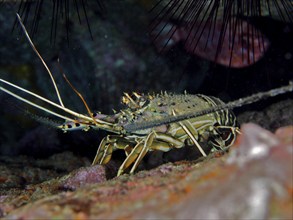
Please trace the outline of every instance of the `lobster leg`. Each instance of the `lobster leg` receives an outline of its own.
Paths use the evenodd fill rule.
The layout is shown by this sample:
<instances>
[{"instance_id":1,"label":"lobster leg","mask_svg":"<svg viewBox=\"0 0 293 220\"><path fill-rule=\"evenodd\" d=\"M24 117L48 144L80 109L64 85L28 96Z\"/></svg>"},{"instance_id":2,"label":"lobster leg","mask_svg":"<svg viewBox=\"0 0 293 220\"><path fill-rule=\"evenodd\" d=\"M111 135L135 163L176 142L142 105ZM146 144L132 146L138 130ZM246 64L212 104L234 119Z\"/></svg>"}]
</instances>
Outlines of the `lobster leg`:
<instances>
[{"instance_id":1,"label":"lobster leg","mask_svg":"<svg viewBox=\"0 0 293 220\"><path fill-rule=\"evenodd\" d=\"M196 139L198 139L198 133L194 127L189 123L191 122L185 121L181 121L183 122L178 122L179 124L189 137L201 153L204 157L207 157L206 153L204 151ZM172 112L175 117L176 115L175 110L173 108Z\"/></svg>"},{"instance_id":2,"label":"lobster leg","mask_svg":"<svg viewBox=\"0 0 293 220\"><path fill-rule=\"evenodd\" d=\"M161 133L151 132L147 137L137 143L137 144L132 150L120 167L118 171L117 177L118 176L120 176L133 162L134 164L130 172L132 174L138 166L141 161L148 151L159 150L166 152L172 149L173 148L180 148L184 146L183 142L175 138L170 136L163 133Z\"/></svg>"},{"instance_id":3,"label":"lobster leg","mask_svg":"<svg viewBox=\"0 0 293 220\"><path fill-rule=\"evenodd\" d=\"M96 155L93 161L92 165L99 164L104 164L108 163L112 156L112 152L118 149L124 149L127 157L119 168L117 176L120 176L127 168L133 164L133 166L130 171L131 174L134 173L141 161L144 157L148 151L158 150L166 152L174 148L180 148L184 146L184 142L178 139L160 132L151 132L147 137L141 138L137 142L135 146L133 142L128 141L121 136L109 135L102 140L99 147Z\"/></svg>"},{"instance_id":4,"label":"lobster leg","mask_svg":"<svg viewBox=\"0 0 293 220\"><path fill-rule=\"evenodd\" d=\"M95 157L92 163L92 165L99 164L104 164L108 163L111 158L112 154L112 152L118 149L122 149L125 150L127 156L128 154L129 148L131 148L132 142L127 142L123 137L119 136L112 135L108 135L102 140L99 147Z\"/></svg>"},{"instance_id":5,"label":"lobster leg","mask_svg":"<svg viewBox=\"0 0 293 220\"><path fill-rule=\"evenodd\" d=\"M135 170L143 158L149 150L149 149L152 145L155 137L155 132L151 132L147 137L145 141L144 140L144 145L137 158L130 172L131 175Z\"/></svg>"},{"instance_id":6,"label":"lobster leg","mask_svg":"<svg viewBox=\"0 0 293 220\"><path fill-rule=\"evenodd\" d=\"M124 171L126 169L134 162L140 153L143 147L142 141L138 142L134 148L133 148L131 152L127 157L119 168L117 175L118 176L120 176Z\"/></svg>"}]
</instances>

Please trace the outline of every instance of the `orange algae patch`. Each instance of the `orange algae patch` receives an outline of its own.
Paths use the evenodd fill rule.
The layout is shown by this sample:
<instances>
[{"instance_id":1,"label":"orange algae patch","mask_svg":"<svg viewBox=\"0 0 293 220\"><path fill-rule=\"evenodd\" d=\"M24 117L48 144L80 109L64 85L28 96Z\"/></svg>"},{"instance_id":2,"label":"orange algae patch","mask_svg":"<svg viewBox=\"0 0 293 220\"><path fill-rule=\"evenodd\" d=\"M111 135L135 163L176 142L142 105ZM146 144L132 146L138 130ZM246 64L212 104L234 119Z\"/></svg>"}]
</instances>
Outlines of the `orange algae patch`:
<instances>
[{"instance_id":1,"label":"orange algae patch","mask_svg":"<svg viewBox=\"0 0 293 220\"><path fill-rule=\"evenodd\" d=\"M189 185L188 185L183 188L184 192L184 193L189 194L191 191L192 193L193 187Z\"/></svg>"},{"instance_id":2,"label":"orange algae patch","mask_svg":"<svg viewBox=\"0 0 293 220\"><path fill-rule=\"evenodd\" d=\"M293 203L293 186L291 185L287 185L286 187L287 191L290 196L290 197L292 200Z\"/></svg>"},{"instance_id":3,"label":"orange algae patch","mask_svg":"<svg viewBox=\"0 0 293 220\"><path fill-rule=\"evenodd\" d=\"M219 176L219 172L215 171L210 171L212 172L209 172L204 175L200 178L202 181L207 181L208 180L217 178Z\"/></svg>"},{"instance_id":4,"label":"orange algae patch","mask_svg":"<svg viewBox=\"0 0 293 220\"><path fill-rule=\"evenodd\" d=\"M180 202L182 198L181 197L181 196L177 194L179 193L172 192L174 193L169 193L168 198L168 203L176 203Z\"/></svg>"},{"instance_id":5,"label":"orange algae patch","mask_svg":"<svg viewBox=\"0 0 293 220\"><path fill-rule=\"evenodd\" d=\"M223 163L221 167L221 163L219 164L218 162L220 161L216 161L217 163L217 164L213 169L209 169L209 172L206 172L201 175L199 179L200 183L202 181L209 181L215 179L218 181L223 178L226 178L227 174L232 172L232 170L230 170L231 166L228 166ZM210 160L209 163L211 162ZM209 165L210 167L210 164Z\"/></svg>"},{"instance_id":6,"label":"orange algae patch","mask_svg":"<svg viewBox=\"0 0 293 220\"><path fill-rule=\"evenodd\" d=\"M75 214L77 215L74 216L74 220L85 220L89 219L87 214L83 212L79 212Z\"/></svg>"},{"instance_id":7,"label":"orange algae patch","mask_svg":"<svg viewBox=\"0 0 293 220\"><path fill-rule=\"evenodd\" d=\"M284 144L293 144L293 127L292 125L290 126L282 127L277 129L275 132L275 134L280 141Z\"/></svg>"}]
</instances>

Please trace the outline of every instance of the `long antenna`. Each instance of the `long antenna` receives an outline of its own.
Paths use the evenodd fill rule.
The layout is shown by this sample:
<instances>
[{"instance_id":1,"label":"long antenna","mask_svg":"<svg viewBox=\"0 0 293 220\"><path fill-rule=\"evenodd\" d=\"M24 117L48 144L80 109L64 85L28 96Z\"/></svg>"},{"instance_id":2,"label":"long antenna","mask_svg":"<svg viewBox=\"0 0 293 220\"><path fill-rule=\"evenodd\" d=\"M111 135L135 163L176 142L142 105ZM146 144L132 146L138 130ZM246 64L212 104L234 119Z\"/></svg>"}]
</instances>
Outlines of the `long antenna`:
<instances>
[{"instance_id":1,"label":"long antenna","mask_svg":"<svg viewBox=\"0 0 293 220\"><path fill-rule=\"evenodd\" d=\"M45 62L33 43L19 15L20 14L16 14L19 22L32 48L42 62L51 78L51 80L53 84L60 103L60 105L37 94L27 90L19 86L0 78L0 82L1 82L14 88L21 91L33 96L49 104L66 112L71 115L76 117L87 121L92 122L97 125L98 123L108 125L113 125L110 123L108 123L98 119L95 119L94 117L81 94L73 87L66 77L65 78L66 80L70 85L73 89L79 96L82 100L86 107L90 115L90 117L87 116L76 112L69 109L65 107L62 101L59 91L52 74ZM0 86L0 90L1 90L10 95L30 105L63 119L70 121L76 121L76 120L57 113L30 101L27 99L18 95L10 90L4 88L4 87Z\"/></svg>"},{"instance_id":2,"label":"long antenna","mask_svg":"<svg viewBox=\"0 0 293 220\"><path fill-rule=\"evenodd\" d=\"M289 85L281 87L264 92L260 92L250 96L226 103L226 104L215 106L214 107L205 109L201 111L193 112L185 114L174 116L175 115L166 116L165 118L148 122L131 123L124 126L123 126L126 132L131 132L156 127L164 124L168 124L184 120L201 116L214 112L219 111L226 109L231 109L254 103L255 102L271 97L277 96L288 92L292 92L293 90L293 82L290 82Z\"/></svg>"},{"instance_id":3,"label":"long antenna","mask_svg":"<svg viewBox=\"0 0 293 220\"><path fill-rule=\"evenodd\" d=\"M18 20L24 32L26 37L30 44L30 45L43 64L47 71L50 77L55 89L60 105L64 107L64 105L61 98L59 91L52 74L46 63L43 59L42 57L36 48L29 35L25 27L21 18L18 13L16 13L17 17Z\"/></svg>"},{"instance_id":4,"label":"long antenna","mask_svg":"<svg viewBox=\"0 0 293 220\"><path fill-rule=\"evenodd\" d=\"M50 114L63 119L70 121L75 121L75 120L65 116L59 114L46 108L41 106L26 99L2 87L0 87L0 91L1 90L6 93L26 103L30 105L35 107L36 108L40 109Z\"/></svg>"},{"instance_id":5,"label":"long antenna","mask_svg":"<svg viewBox=\"0 0 293 220\"><path fill-rule=\"evenodd\" d=\"M67 108L58 104L43 97L37 94L27 90L21 87L2 79L0 79L0 83L1 82L17 89L35 97L49 104L66 112L76 117L86 120L92 121L92 118L89 117L78 113ZM5 89L4 87L0 86L0 90L1 90L20 100L29 104L35 107L45 111L49 113L51 113L50 110L40 106L38 108L38 105L14 93L9 90ZM62 118L67 120L69 118ZM57 115L52 113L52 114L57 116L58 117ZM72 121L72 120L73 119L69 120Z\"/></svg>"}]
</instances>

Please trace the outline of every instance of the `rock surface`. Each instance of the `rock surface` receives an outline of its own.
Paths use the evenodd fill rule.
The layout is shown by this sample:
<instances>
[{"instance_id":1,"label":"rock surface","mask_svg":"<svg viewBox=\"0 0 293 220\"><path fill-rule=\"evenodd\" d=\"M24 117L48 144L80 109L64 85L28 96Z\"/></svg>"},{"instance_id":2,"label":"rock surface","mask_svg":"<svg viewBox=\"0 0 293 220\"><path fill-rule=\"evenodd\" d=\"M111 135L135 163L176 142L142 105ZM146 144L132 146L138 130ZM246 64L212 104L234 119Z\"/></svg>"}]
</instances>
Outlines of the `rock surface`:
<instances>
[{"instance_id":1,"label":"rock surface","mask_svg":"<svg viewBox=\"0 0 293 220\"><path fill-rule=\"evenodd\" d=\"M141 171L133 175L126 174L106 181L105 167L97 166L80 168L63 177L49 180L43 183L27 186L17 193L12 191L1 196L1 215L8 219L38 219L42 218L81 219L115 219L119 218L138 219L222 219L230 218L237 219L292 219L292 183L293 142L292 138L293 126L289 126L278 129L274 134L254 124L243 124L242 129L242 134L238 139L236 145L232 147L230 152L223 156L213 155L202 161L182 161L164 164L154 169L147 171Z\"/></svg>"}]
</instances>

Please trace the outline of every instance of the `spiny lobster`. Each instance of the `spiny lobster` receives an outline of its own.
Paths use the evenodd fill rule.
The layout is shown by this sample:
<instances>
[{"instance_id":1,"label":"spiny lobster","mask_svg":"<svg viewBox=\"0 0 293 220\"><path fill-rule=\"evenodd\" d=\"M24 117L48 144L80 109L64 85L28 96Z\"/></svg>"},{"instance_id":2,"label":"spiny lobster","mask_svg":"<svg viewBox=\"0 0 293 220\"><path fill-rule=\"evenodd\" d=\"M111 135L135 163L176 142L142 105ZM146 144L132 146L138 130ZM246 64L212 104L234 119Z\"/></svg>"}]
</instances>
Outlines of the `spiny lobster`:
<instances>
[{"instance_id":1,"label":"spiny lobster","mask_svg":"<svg viewBox=\"0 0 293 220\"><path fill-rule=\"evenodd\" d=\"M130 173L134 172L148 151L158 150L166 152L174 148L181 148L185 146L196 146L202 155L206 157L209 152L219 150L226 150L233 144L240 130L235 116L230 109L254 102L265 98L274 96L288 92L293 90L293 84L257 94L225 104L219 99L214 97L199 94L195 95L187 94L186 93L181 95L165 93L151 95L149 94L145 95L134 92L131 94L125 93L121 101L126 107L115 114L111 115L105 115L98 113L92 113L83 97L75 88L64 75L65 79L79 97L80 97L88 111L88 115L78 113L64 106L58 89L54 79L48 67L31 40L18 14L17 15L19 22L31 46L46 68L49 75L54 86L59 100L59 104L54 102L3 79L0 79L1 83L33 96L71 115L71 118L58 113L28 100L5 88L0 85L0 90L24 102L59 118L65 119L65 123L56 127L64 131L98 129L102 129L113 133L116 135L108 135L102 140L92 164L104 164L108 163L112 156L112 152L118 149L124 150L126 154L126 158L118 170L117 176L121 175L123 172L133 164ZM204 142L207 143L208 149L204 149L200 144Z\"/></svg>"}]
</instances>

